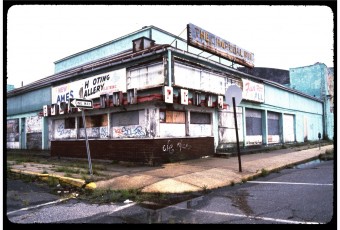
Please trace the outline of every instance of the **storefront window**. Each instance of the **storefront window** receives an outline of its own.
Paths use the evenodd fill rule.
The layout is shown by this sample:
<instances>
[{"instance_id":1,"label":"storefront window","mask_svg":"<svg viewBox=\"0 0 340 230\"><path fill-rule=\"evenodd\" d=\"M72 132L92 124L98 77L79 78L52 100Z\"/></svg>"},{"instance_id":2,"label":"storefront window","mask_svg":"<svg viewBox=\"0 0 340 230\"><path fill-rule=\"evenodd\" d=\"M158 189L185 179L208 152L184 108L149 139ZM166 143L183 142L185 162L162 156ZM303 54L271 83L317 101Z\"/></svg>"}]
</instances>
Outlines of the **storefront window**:
<instances>
[{"instance_id":1,"label":"storefront window","mask_svg":"<svg viewBox=\"0 0 340 230\"><path fill-rule=\"evenodd\" d=\"M190 124L211 124L211 114L209 113L190 112Z\"/></svg>"}]
</instances>

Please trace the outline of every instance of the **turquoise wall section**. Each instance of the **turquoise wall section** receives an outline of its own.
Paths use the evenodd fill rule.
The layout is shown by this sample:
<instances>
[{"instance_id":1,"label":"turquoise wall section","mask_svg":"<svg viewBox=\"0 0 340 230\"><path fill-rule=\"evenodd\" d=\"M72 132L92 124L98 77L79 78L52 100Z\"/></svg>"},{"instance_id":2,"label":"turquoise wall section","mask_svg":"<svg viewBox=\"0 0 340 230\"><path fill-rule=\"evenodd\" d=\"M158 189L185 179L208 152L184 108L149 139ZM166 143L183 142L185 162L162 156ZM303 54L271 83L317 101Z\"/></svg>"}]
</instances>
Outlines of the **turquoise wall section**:
<instances>
[{"instance_id":1,"label":"turquoise wall section","mask_svg":"<svg viewBox=\"0 0 340 230\"><path fill-rule=\"evenodd\" d=\"M326 88L325 82L325 78L327 75L327 66L321 63L317 63L317 64L311 66L295 68L291 68L289 71L290 77L290 87L297 90L305 93L311 96L314 96L318 98L321 98L325 92L325 86Z\"/></svg>"},{"instance_id":2,"label":"turquoise wall section","mask_svg":"<svg viewBox=\"0 0 340 230\"><path fill-rule=\"evenodd\" d=\"M79 53L55 62L55 73L56 73L90 62L102 58L119 53L120 52L130 49L132 49L132 40L139 38L144 36L149 38L150 33L148 29L144 31L141 31L134 34L123 37L104 44L85 51Z\"/></svg>"},{"instance_id":3,"label":"turquoise wall section","mask_svg":"<svg viewBox=\"0 0 340 230\"><path fill-rule=\"evenodd\" d=\"M313 96L324 101L324 132L321 132L326 138L333 139L334 133L334 113L330 111L330 98L325 95L334 95L334 92L329 92L328 79L329 72L327 66L322 63L316 63L316 64L309 66L294 68L289 69L290 73L290 87L300 91L311 96ZM333 77L329 79L334 79Z\"/></svg>"},{"instance_id":4,"label":"turquoise wall section","mask_svg":"<svg viewBox=\"0 0 340 230\"><path fill-rule=\"evenodd\" d=\"M44 88L29 92L16 96L8 98L7 99L7 115L9 116L11 115L27 113L38 110L38 111L42 111L43 107L43 105L48 105L52 104L51 99L51 88L49 87L45 87L47 88Z\"/></svg>"},{"instance_id":5,"label":"turquoise wall section","mask_svg":"<svg viewBox=\"0 0 340 230\"><path fill-rule=\"evenodd\" d=\"M55 73L56 73L78 66L95 60L119 53L120 52L130 49L132 49L132 40L145 36L154 40L156 44L171 44L179 49L193 53L198 54L202 57L209 57L209 59L227 65L232 64L227 60L210 54L194 47L190 46L188 47L186 42L178 38L175 42L176 37L167 32L152 26L117 39L98 46L70 56L55 62ZM186 34L186 31L182 33Z\"/></svg>"},{"instance_id":6,"label":"turquoise wall section","mask_svg":"<svg viewBox=\"0 0 340 230\"><path fill-rule=\"evenodd\" d=\"M323 103L292 93L283 90L269 85L265 85L265 103L257 103L243 100L239 105L245 108L250 108L263 110L263 114L267 112L273 112L291 114L295 116L295 138L297 142L304 142L304 134L305 126L304 120L307 119L307 130L308 136L307 140L313 141L318 140L318 132L323 133ZM267 140L265 134L268 132L263 132L263 140ZM283 133L284 127L279 128ZM266 117L262 116L263 122Z\"/></svg>"}]
</instances>

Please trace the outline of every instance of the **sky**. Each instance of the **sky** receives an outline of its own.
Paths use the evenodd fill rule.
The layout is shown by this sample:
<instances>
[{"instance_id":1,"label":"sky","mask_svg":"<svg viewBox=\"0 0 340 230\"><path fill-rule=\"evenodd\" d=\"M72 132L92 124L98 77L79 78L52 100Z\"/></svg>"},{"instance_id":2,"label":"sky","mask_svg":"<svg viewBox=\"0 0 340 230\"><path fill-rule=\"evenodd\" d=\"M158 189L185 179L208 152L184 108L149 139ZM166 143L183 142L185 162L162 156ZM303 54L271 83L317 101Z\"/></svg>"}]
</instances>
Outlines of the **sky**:
<instances>
[{"instance_id":1,"label":"sky","mask_svg":"<svg viewBox=\"0 0 340 230\"><path fill-rule=\"evenodd\" d=\"M258 6L206 5L202 6L192 5L162 5L156 6L146 5L13 5L7 13L7 36L7 84L12 84L16 88L54 74L54 62L68 56L99 45L136 31L145 26L153 25L157 27L186 39L186 31L182 33L189 22L211 33L255 54L255 67L265 67L289 70L291 68L313 65L317 62L325 63L328 67L333 67L334 27L332 10L326 6Z\"/></svg>"}]
</instances>

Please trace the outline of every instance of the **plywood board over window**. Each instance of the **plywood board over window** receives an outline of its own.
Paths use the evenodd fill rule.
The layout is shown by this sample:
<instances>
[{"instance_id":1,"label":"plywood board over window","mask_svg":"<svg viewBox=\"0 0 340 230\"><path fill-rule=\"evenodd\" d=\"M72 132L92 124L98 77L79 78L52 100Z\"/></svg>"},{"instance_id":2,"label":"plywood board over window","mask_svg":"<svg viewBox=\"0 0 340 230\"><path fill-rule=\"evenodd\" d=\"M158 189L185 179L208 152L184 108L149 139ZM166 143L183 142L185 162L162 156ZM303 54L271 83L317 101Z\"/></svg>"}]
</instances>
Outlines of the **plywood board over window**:
<instances>
[{"instance_id":1,"label":"plywood board over window","mask_svg":"<svg viewBox=\"0 0 340 230\"><path fill-rule=\"evenodd\" d=\"M166 115L165 118L165 122L168 123L173 123L184 124L185 122L185 112L181 111L165 111Z\"/></svg>"}]
</instances>

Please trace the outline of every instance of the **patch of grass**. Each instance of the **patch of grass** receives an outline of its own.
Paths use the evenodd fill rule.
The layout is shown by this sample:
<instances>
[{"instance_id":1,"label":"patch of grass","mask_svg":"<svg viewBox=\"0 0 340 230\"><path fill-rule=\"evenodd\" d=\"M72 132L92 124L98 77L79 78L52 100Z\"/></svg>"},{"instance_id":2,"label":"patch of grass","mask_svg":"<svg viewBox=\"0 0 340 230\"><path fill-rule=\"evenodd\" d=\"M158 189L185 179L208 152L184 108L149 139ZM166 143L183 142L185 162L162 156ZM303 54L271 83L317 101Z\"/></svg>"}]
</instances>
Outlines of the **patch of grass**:
<instances>
[{"instance_id":1,"label":"patch of grass","mask_svg":"<svg viewBox=\"0 0 340 230\"><path fill-rule=\"evenodd\" d=\"M68 173L64 173L64 177L72 177L72 174L67 172Z\"/></svg>"},{"instance_id":2,"label":"patch of grass","mask_svg":"<svg viewBox=\"0 0 340 230\"><path fill-rule=\"evenodd\" d=\"M230 183L231 186L234 186L235 184L236 183L232 180Z\"/></svg>"},{"instance_id":3,"label":"patch of grass","mask_svg":"<svg viewBox=\"0 0 340 230\"><path fill-rule=\"evenodd\" d=\"M93 171L93 175L100 176L104 176L104 174L103 174L97 170L95 169L93 169L92 173Z\"/></svg>"},{"instance_id":4,"label":"patch of grass","mask_svg":"<svg viewBox=\"0 0 340 230\"><path fill-rule=\"evenodd\" d=\"M54 187L58 185L59 183L59 179L53 177L48 177L47 182L47 183L50 187Z\"/></svg>"},{"instance_id":5,"label":"patch of grass","mask_svg":"<svg viewBox=\"0 0 340 230\"><path fill-rule=\"evenodd\" d=\"M140 190L135 189L121 190L116 190L106 189L108 190L102 189L97 189L93 190L85 190L85 192L81 195L80 196L81 199L85 199L91 201L89 202L98 203L123 202L127 199L131 200L136 201L138 196L141 194Z\"/></svg>"},{"instance_id":6,"label":"patch of grass","mask_svg":"<svg viewBox=\"0 0 340 230\"><path fill-rule=\"evenodd\" d=\"M204 184L202 187L203 193L207 193L208 189L208 186Z\"/></svg>"},{"instance_id":7,"label":"patch of grass","mask_svg":"<svg viewBox=\"0 0 340 230\"><path fill-rule=\"evenodd\" d=\"M93 170L100 170L105 171L106 169L107 168L103 165L92 165Z\"/></svg>"},{"instance_id":8,"label":"patch of grass","mask_svg":"<svg viewBox=\"0 0 340 230\"><path fill-rule=\"evenodd\" d=\"M20 174L19 177L22 181L29 183L31 183L37 180L38 178L35 176Z\"/></svg>"},{"instance_id":9,"label":"patch of grass","mask_svg":"<svg viewBox=\"0 0 340 230\"><path fill-rule=\"evenodd\" d=\"M77 169L64 166L59 166L61 167L58 167L54 170L57 172L62 172L72 174L79 174L81 170L77 168Z\"/></svg>"},{"instance_id":10,"label":"patch of grass","mask_svg":"<svg viewBox=\"0 0 340 230\"><path fill-rule=\"evenodd\" d=\"M22 202L24 206L28 206L30 204L28 200L22 200Z\"/></svg>"},{"instance_id":11,"label":"patch of grass","mask_svg":"<svg viewBox=\"0 0 340 230\"><path fill-rule=\"evenodd\" d=\"M269 173L269 171L263 168L262 167L260 176L263 177L267 176Z\"/></svg>"},{"instance_id":12,"label":"patch of grass","mask_svg":"<svg viewBox=\"0 0 340 230\"><path fill-rule=\"evenodd\" d=\"M48 174L48 170L47 172L45 168L42 172L42 174Z\"/></svg>"}]
</instances>

